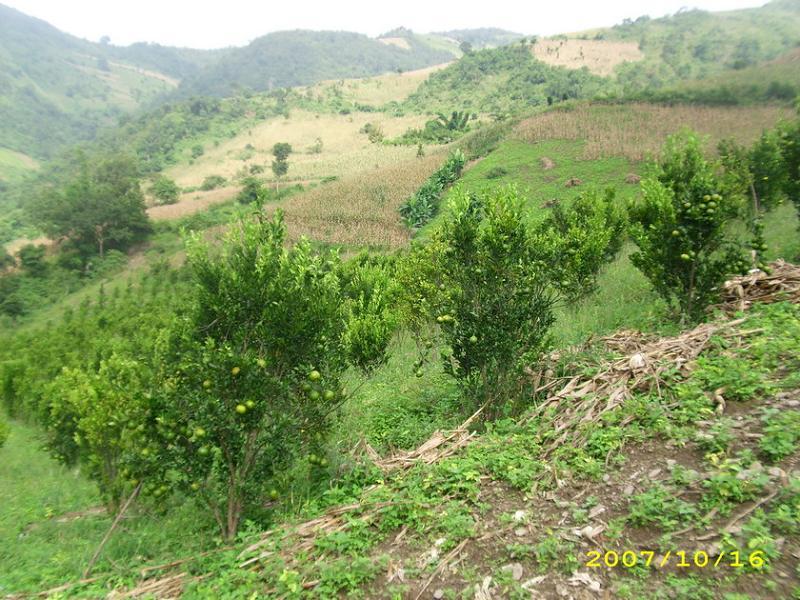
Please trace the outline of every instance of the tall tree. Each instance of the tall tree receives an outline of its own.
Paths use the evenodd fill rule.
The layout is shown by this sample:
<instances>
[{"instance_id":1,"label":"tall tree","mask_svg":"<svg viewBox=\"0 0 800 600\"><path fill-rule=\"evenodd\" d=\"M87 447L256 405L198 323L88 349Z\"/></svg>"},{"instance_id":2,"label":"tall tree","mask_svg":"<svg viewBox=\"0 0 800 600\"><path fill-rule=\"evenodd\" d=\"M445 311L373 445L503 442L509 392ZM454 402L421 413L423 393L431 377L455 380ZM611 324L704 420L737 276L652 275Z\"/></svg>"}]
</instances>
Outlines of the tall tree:
<instances>
[{"instance_id":1,"label":"tall tree","mask_svg":"<svg viewBox=\"0 0 800 600\"><path fill-rule=\"evenodd\" d=\"M292 148L290 144L283 142L274 144L272 151L274 158L272 165L272 170L276 178L276 192L278 192L279 179L288 172L288 156L292 153Z\"/></svg>"},{"instance_id":2,"label":"tall tree","mask_svg":"<svg viewBox=\"0 0 800 600\"><path fill-rule=\"evenodd\" d=\"M61 190L48 189L32 202L29 209L33 218L48 235L55 239L69 239L82 249L93 245L101 257L109 247L123 248L145 235L151 229L145 208L144 197L139 184L137 167L134 158L121 154L111 156L95 164L83 159L78 175Z\"/></svg>"}]
</instances>

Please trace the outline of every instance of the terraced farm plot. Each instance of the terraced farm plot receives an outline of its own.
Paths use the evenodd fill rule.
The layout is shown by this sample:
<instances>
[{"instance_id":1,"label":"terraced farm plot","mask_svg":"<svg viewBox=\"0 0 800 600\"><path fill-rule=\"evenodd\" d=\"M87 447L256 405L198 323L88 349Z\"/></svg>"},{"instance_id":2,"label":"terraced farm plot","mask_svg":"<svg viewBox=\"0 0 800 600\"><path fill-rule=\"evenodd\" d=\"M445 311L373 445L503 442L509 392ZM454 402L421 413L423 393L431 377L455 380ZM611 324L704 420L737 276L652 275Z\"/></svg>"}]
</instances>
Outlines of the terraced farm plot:
<instances>
[{"instance_id":1,"label":"terraced farm plot","mask_svg":"<svg viewBox=\"0 0 800 600\"><path fill-rule=\"evenodd\" d=\"M566 39L545 39L538 41L532 48L532 52L537 59L554 66L562 66L573 69L579 69L585 67L593 73L604 76L611 75L617 65L627 62L635 62L643 59L644 55L636 42L623 42L600 40Z\"/></svg>"},{"instance_id":2,"label":"terraced farm plot","mask_svg":"<svg viewBox=\"0 0 800 600\"><path fill-rule=\"evenodd\" d=\"M381 128L387 137L398 135L410 127L419 127L425 122L425 117L415 116L396 118L374 113L355 113L348 115L328 115L302 111L293 111L288 119L282 117L270 119L215 147L207 148L204 155L195 160L194 164L173 166L167 173L182 187L197 186L209 175L221 175L229 180L242 170L257 165L264 168L264 176L271 177L272 148L275 143L286 142L292 145L293 152L289 159L289 172L283 181L306 182L333 176L339 177L353 174L362 170L390 166L415 157L417 148L405 146L387 146L370 142L366 134L360 133L360 129L369 122ZM322 143L321 151L317 154L311 150L319 139Z\"/></svg>"},{"instance_id":3,"label":"terraced farm plot","mask_svg":"<svg viewBox=\"0 0 800 600\"><path fill-rule=\"evenodd\" d=\"M715 145L721 139L729 137L746 144L752 143L765 129L773 127L779 119L792 117L793 113L790 109L780 106L722 107L677 105L672 106L638 103L619 105L584 104L547 112L527 119L518 126L515 135L517 139L531 143L549 140L585 140L583 159L598 159L610 157L624 157L632 161L639 161L658 153L666 137L689 127L709 137L709 143Z\"/></svg>"}]
</instances>

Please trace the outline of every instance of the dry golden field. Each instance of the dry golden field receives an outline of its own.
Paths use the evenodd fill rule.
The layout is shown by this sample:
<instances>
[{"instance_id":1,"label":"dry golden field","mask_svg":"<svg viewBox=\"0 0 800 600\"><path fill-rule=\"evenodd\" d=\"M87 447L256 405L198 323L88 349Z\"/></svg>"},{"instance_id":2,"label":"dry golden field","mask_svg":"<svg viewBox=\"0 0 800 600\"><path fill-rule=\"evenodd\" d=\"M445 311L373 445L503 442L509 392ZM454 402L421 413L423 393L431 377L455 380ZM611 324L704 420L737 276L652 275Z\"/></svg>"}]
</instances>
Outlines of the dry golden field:
<instances>
[{"instance_id":1,"label":"dry golden field","mask_svg":"<svg viewBox=\"0 0 800 600\"><path fill-rule=\"evenodd\" d=\"M586 67L593 73L605 76L612 74L615 67L624 62L635 62L643 59L644 55L635 42L623 42L600 40L569 39L565 40L539 39L531 50L536 58L548 64L575 69Z\"/></svg>"},{"instance_id":2,"label":"dry golden field","mask_svg":"<svg viewBox=\"0 0 800 600\"><path fill-rule=\"evenodd\" d=\"M284 181L312 181L331 176L345 176L367 169L392 165L415 156L417 148L406 146L389 146L371 143L360 130L368 121L379 126L387 137L397 136L410 127L420 127L424 122L426 117L416 115L397 118L380 113L322 114L296 110L291 112L289 120L282 117L269 119L214 147L208 148L205 154L190 165L177 165L165 172L182 187L199 186L207 175L219 175L231 180L241 169L256 165L265 167L262 177L271 178L272 146L278 142L290 142L294 151L289 158L289 171ZM316 154L308 152L318 138L322 141L322 152ZM247 149L248 143L253 149Z\"/></svg>"},{"instance_id":3,"label":"dry golden field","mask_svg":"<svg viewBox=\"0 0 800 600\"><path fill-rule=\"evenodd\" d=\"M619 156L636 162L657 154L667 136L688 127L708 137L709 144L713 146L722 138L733 138L742 143L752 143L765 129L773 127L781 118L790 118L793 113L790 109L777 106L731 107L665 106L639 103L622 105L580 105L570 109L550 111L522 121L513 133L516 138L531 143L547 140L586 140L583 159L598 159Z\"/></svg>"},{"instance_id":4,"label":"dry golden field","mask_svg":"<svg viewBox=\"0 0 800 600\"><path fill-rule=\"evenodd\" d=\"M377 40L385 45L390 45L398 47L404 49L409 50L411 47L407 39L402 37L391 37L389 38L380 38Z\"/></svg>"},{"instance_id":5,"label":"dry golden field","mask_svg":"<svg viewBox=\"0 0 800 600\"><path fill-rule=\"evenodd\" d=\"M442 149L423 158L412 158L379 168L368 168L361 172L291 197L279 206L285 212L290 238L296 239L303 235L319 242L350 246L367 246L384 249L392 249L404 246L410 238L410 232L400 219L398 208L441 165L446 151Z\"/></svg>"},{"instance_id":6,"label":"dry golden field","mask_svg":"<svg viewBox=\"0 0 800 600\"><path fill-rule=\"evenodd\" d=\"M148 216L154 220L173 220L205 210L212 206L229 200L235 197L239 191L239 186L231 186L208 191L200 191L181 194L178 202L170 205L152 206L147 209Z\"/></svg>"},{"instance_id":7,"label":"dry golden field","mask_svg":"<svg viewBox=\"0 0 800 600\"><path fill-rule=\"evenodd\" d=\"M310 89L316 96L333 87L338 87L344 99L357 103L375 106L381 106L392 101L402 102L412 93L434 72L444 68L451 63L444 63L439 65L402 73L391 73L373 77L357 79L329 80L306 88L298 88L299 93L305 93Z\"/></svg>"}]
</instances>

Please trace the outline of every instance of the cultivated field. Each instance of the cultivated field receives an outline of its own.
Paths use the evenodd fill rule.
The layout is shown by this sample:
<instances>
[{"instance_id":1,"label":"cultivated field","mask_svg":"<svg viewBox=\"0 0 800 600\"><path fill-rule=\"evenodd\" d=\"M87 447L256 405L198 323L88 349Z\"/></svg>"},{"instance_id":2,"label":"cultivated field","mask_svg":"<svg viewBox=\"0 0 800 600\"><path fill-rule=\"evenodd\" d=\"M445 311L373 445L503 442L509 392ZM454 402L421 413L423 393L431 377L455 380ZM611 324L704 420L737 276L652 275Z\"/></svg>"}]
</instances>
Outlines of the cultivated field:
<instances>
[{"instance_id":1,"label":"cultivated field","mask_svg":"<svg viewBox=\"0 0 800 600\"><path fill-rule=\"evenodd\" d=\"M199 191L182 194L177 203L169 205L153 206L147 209L148 216L154 220L172 220L206 210L212 206L232 199L239 191L239 187L229 186L208 191Z\"/></svg>"},{"instance_id":2,"label":"cultivated field","mask_svg":"<svg viewBox=\"0 0 800 600\"><path fill-rule=\"evenodd\" d=\"M363 172L321 186L291 198L279 206L285 211L290 238L296 239L303 235L320 242L348 246L393 249L406 245L410 237L410 232L400 219L397 207L416 191L445 158L444 150L419 159L414 158L376 169L367 169Z\"/></svg>"},{"instance_id":3,"label":"cultivated field","mask_svg":"<svg viewBox=\"0 0 800 600\"><path fill-rule=\"evenodd\" d=\"M585 67L595 74L606 76L612 74L615 67L624 62L635 62L643 59L644 55L635 42L621 42L600 40L569 39L565 40L545 39L539 41L533 46L532 51L536 58L546 63L556 66L562 66L573 69L578 69Z\"/></svg>"},{"instance_id":4,"label":"cultivated field","mask_svg":"<svg viewBox=\"0 0 800 600\"><path fill-rule=\"evenodd\" d=\"M243 169L256 165L264 167L264 177L271 177L272 146L279 141L291 144L294 152L289 158L289 171L284 181L311 181L333 176L341 177L369 169L381 168L415 157L416 147L397 147L371 143L366 134L360 133L360 129L369 122L381 128L387 137L397 136L410 127L420 127L426 118L420 116L392 117L378 113L354 113L349 115L321 114L304 111L292 111L288 120L282 117L272 118L215 147L208 148L205 154L190 165L176 165L166 172L182 187L197 186L209 175L220 175L230 180ZM318 154L310 151L319 138L322 142L322 150Z\"/></svg>"},{"instance_id":5,"label":"cultivated field","mask_svg":"<svg viewBox=\"0 0 800 600\"><path fill-rule=\"evenodd\" d=\"M344 99L365 105L380 106L392 101L401 102L417 89L421 83L427 79L431 73L442 69L451 63L446 63L403 73L393 73L373 77L357 79L329 80L315 85L297 89L302 93L307 93L310 89L315 96L333 89L338 89Z\"/></svg>"},{"instance_id":6,"label":"cultivated field","mask_svg":"<svg viewBox=\"0 0 800 600\"><path fill-rule=\"evenodd\" d=\"M709 137L709 143L714 145L723 138L730 137L742 143L751 143L766 129L771 127L782 118L790 118L793 114L790 109L778 106L731 107L669 106L645 104L608 105L592 105L586 104L559 110L554 110L525 120L519 124L514 135L519 139L531 143L547 140L585 140L583 159L596 159L619 156L636 162L657 154L667 136L687 127Z\"/></svg>"}]
</instances>

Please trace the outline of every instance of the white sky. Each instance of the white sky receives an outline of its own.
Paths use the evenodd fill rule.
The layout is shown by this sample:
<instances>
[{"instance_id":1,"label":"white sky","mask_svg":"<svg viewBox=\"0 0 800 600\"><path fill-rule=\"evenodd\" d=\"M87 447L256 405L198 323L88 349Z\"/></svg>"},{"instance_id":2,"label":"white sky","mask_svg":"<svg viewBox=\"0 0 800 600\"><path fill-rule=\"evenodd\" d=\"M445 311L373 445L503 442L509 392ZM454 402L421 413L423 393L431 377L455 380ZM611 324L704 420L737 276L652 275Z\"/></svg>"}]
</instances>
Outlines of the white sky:
<instances>
[{"instance_id":1,"label":"white sky","mask_svg":"<svg viewBox=\"0 0 800 600\"><path fill-rule=\"evenodd\" d=\"M251 0L122 0L0 0L4 4L46 21L68 33L94 41L107 34L115 45L125 45L139 41L198 48L213 48L244 45L253 39L272 31L291 29L311 29L356 31L374 36L401 25L420 32L493 26L527 34L548 35L610 25L645 14L655 17L673 13L685 6L715 11L763 5L766 0L609 0L605 1L545 0L395 0L391 2L376 0L279 0L255 2Z\"/></svg>"}]
</instances>

